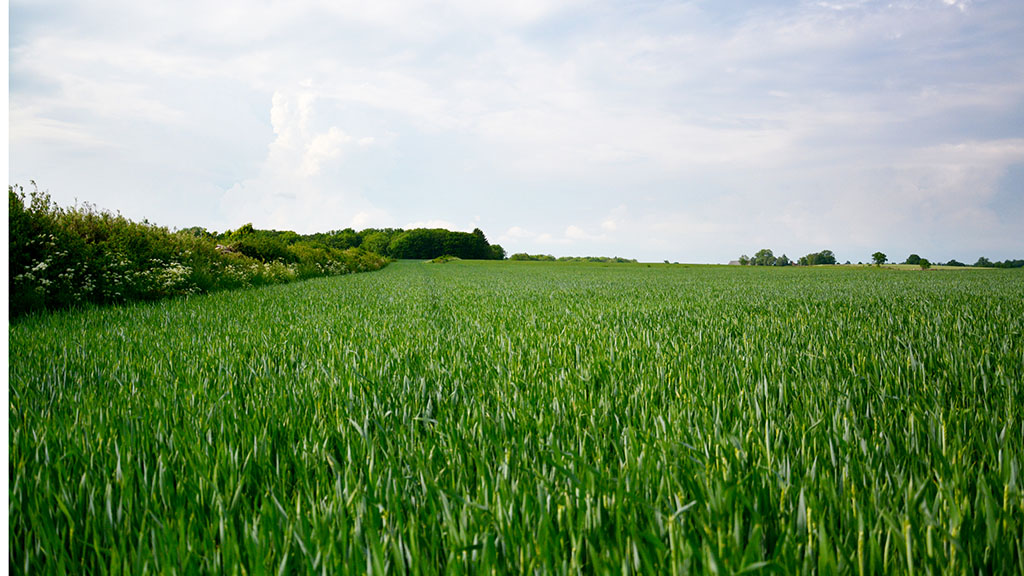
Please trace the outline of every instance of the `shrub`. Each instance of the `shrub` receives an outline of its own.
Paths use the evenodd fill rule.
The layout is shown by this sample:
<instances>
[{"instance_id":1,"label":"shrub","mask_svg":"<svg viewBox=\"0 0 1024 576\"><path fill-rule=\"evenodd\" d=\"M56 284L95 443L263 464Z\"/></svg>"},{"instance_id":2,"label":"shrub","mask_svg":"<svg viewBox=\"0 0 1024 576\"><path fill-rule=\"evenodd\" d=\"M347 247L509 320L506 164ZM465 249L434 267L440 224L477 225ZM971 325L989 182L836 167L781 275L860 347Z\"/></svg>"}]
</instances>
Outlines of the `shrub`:
<instances>
[{"instance_id":1,"label":"shrub","mask_svg":"<svg viewBox=\"0 0 1024 576\"><path fill-rule=\"evenodd\" d=\"M37 188L26 194L22 187L9 186L10 264L10 316L15 317L38 310L66 308L89 303L104 304L155 299L235 288L288 282L302 278L376 270L388 263L383 257L357 249L339 250L290 232L254 230L250 223L224 238L229 245L217 245L215 236L198 227L175 233L145 221L139 223L88 204L62 210Z\"/></svg>"}]
</instances>

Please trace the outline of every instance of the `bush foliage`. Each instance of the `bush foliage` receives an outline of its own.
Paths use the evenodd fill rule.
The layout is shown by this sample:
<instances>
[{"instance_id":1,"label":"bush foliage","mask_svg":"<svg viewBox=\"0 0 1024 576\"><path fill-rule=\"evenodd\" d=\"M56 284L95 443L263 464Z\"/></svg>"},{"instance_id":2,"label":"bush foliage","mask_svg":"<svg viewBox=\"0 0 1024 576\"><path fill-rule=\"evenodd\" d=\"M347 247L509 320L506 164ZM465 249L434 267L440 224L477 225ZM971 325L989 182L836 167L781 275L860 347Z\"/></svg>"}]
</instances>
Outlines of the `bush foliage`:
<instances>
[{"instance_id":1,"label":"bush foliage","mask_svg":"<svg viewBox=\"0 0 1024 576\"><path fill-rule=\"evenodd\" d=\"M637 259L630 259L619 257L609 257L587 256L583 257L575 256L565 256L556 258L552 255L540 254L517 253L510 256L508 260L517 261L539 261L589 263L637 263Z\"/></svg>"},{"instance_id":2,"label":"bush foliage","mask_svg":"<svg viewBox=\"0 0 1024 576\"><path fill-rule=\"evenodd\" d=\"M386 265L385 257L354 247L339 248L314 237L305 237L292 232L261 231L247 225L234 232L217 235L198 227L175 232L145 221L139 223L88 204L67 208L58 207L45 192L34 190L28 193L20 186L9 186L10 313L13 318L34 311L66 308L86 304L107 304L210 292L225 289L273 284L314 277L375 270Z\"/></svg>"}]
</instances>

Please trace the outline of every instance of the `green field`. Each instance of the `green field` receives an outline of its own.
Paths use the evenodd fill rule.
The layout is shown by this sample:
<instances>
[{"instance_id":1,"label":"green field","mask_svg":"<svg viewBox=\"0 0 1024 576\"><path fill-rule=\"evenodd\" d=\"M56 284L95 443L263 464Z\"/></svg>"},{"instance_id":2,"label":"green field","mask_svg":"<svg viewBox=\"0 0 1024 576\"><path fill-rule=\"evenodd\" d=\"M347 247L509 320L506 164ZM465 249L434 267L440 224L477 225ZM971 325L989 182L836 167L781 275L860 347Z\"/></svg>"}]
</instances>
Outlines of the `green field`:
<instances>
[{"instance_id":1,"label":"green field","mask_svg":"<svg viewBox=\"0 0 1024 576\"><path fill-rule=\"evenodd\" d=\"M683 573L688 572L1021 573L1024 562L1024 501L1019 470L1024 449L1024 273L1014 270L903 272L872 268L796 269L492 262L396 263L382 271L160 302L26 317L10 326L10 568L12 572L171 573Z\"/></svg>"}]
</instances>

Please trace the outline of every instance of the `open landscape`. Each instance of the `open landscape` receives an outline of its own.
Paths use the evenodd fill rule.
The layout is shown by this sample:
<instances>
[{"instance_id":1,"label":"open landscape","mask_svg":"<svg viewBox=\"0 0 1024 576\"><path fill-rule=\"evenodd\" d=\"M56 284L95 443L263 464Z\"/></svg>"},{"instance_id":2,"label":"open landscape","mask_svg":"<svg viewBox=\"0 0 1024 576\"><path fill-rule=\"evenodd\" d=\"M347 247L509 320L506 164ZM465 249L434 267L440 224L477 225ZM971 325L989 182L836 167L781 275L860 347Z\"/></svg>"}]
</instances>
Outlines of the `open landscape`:
<instances>
[{"instance_id":1,"label":"open landscape","mask_svg":"<svg viewBox=\"0 0 1024 576\"><path fill-rule=\"evenodd\" d=\"M6 416L8 571L14 575L498 575L1024 575L1024 0L774 0L750 3L703 0L473 2L445 0L96 2L9 0Z\"/></svg>"},{"instance_id":2,"label":"open landscape","mask_svg":"<svg viewBox=\"0 0 1024 576\"><path fill-rule=\"evenodd\" d=\"M787 268L534 262L400 261L374 272L151 302L28 315L10 325L10 565L12 572L164 573L683 573L688 572L1017 573L1024 562L1024 507L1019 467L1024 448L1024 275L1020 270L909 271L857 267Z\"/></svg>"}]
</instances>

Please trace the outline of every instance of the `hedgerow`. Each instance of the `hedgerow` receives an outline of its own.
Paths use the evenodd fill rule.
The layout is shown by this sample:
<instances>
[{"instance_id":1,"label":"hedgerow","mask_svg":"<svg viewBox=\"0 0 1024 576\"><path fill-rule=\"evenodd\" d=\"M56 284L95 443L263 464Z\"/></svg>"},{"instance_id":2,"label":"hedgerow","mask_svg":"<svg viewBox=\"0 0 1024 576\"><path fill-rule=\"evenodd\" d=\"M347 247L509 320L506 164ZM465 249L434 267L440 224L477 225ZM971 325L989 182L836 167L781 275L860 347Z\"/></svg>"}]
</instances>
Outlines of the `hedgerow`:
<instances>
[{"instance_id":1,"label":"hedgerow","mask_svg":"<svg viewBox=\"0 0 1024 576\"><path fill-rule=\"evenodd\" d=\"M281 239L282 234L263 235L248 224L224 239L196 228L175 232L147 221L137 222L86 203L69 208L58 207L47 193L35 189L27 193L22 186L9 186L10 316L15 317L39 310L53 310L88 304L108 304L189 295L243 287L274 284L315 277L376 270L386 265L386 258L359 248L337 249L319 241L290 233L291 244Z\"/></svg>"}]
</instances>

